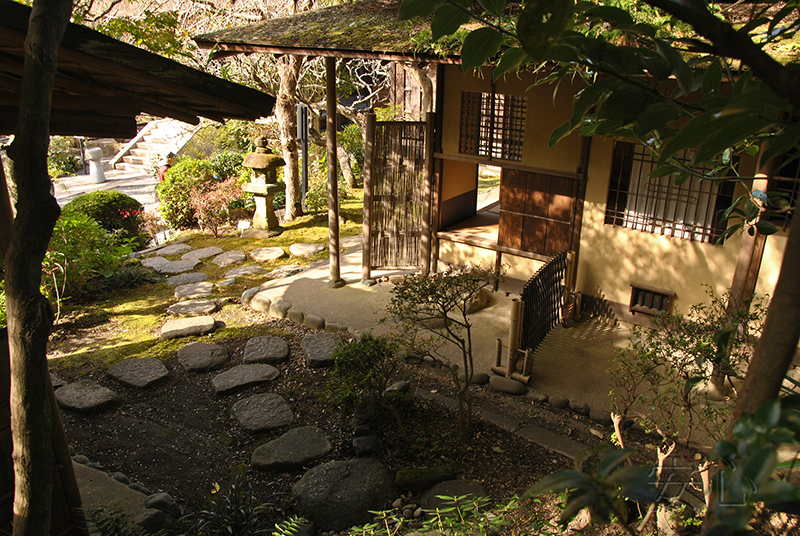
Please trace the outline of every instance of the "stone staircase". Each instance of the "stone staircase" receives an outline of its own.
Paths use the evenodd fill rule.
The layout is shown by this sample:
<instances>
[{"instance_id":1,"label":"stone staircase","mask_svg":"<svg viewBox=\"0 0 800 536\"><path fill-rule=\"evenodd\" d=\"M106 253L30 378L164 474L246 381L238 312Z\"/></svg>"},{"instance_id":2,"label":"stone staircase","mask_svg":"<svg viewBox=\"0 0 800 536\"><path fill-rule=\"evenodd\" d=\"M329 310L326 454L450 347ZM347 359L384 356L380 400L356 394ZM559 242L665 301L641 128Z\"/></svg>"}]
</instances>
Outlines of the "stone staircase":
<instances>
[{"instance_id":1,"label":"stone staircase","mask_svg":"<svg viewBox=\"0 0 800 536\"><path fill-rule=\"evenodd\" d=\"M153 174L157 164L169 151L179 154L181 149L189 142L197 130L196 126L170 119L162 119L149 122L138 134L138 135L124 146L110 162L110 168L146 174Z\"/></svg>"}]
</instances>

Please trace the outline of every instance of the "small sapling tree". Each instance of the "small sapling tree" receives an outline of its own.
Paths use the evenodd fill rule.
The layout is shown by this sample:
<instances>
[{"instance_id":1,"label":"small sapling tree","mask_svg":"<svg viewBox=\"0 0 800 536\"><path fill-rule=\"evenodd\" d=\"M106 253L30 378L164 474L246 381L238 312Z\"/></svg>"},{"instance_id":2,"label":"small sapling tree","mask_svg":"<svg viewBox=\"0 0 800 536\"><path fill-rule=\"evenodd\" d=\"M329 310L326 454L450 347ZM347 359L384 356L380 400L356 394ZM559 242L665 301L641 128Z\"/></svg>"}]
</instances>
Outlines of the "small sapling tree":
<instances>
[{"instance_id":1,"label":"small sapling tree","mask_svg":"<svg viewBox=\"0 0 800 536\"><path fill-rule=\"evenodd\" d=\"M486 286L496 279L498 275L495 271L473 266L450 268L444 272L426 275L416 274L408 276L393 289L388 312L404 327L406 336L417 341L421 332L431 335L427 339L426 350L429 356L449 370L457 390L459 432L464 440L469 440L471 428L471 401L468 395L468 389L474 373L472 347L471 321L469 317L470 306ZM448 343L454 345L460 350L463 375L459 376L459 366L453 363L442 354L441 349Z\"/></svg>"}]
</instances>

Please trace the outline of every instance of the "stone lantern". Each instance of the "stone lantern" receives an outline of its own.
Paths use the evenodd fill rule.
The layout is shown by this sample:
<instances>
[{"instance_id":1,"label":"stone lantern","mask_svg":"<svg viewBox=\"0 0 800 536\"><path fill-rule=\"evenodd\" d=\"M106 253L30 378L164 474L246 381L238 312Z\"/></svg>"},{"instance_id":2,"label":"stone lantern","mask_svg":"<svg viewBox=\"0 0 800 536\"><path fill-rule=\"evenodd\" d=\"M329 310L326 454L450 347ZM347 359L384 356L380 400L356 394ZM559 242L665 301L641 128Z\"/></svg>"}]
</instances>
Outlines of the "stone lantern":
<instances>
[{"instance_id":1,"label":"stone lantern","mask_svg":"<svg viewBox=\"0 0 800 536\"><path fill-rule=\"evenodd\" d=\"M255 139L256 151L245 156L243 166L253 169L253 177L251 182L243 184L243 190L254 195L256 208L253 218L253 229L268 230L267 237L274 236L281 234L282 230L274 211L273 203L275 192L285 191L285 184L277 182L277 169L285 165L285 161L280 157L267 151L267 138L262 136Z\"/></svg>"}]
</instances>

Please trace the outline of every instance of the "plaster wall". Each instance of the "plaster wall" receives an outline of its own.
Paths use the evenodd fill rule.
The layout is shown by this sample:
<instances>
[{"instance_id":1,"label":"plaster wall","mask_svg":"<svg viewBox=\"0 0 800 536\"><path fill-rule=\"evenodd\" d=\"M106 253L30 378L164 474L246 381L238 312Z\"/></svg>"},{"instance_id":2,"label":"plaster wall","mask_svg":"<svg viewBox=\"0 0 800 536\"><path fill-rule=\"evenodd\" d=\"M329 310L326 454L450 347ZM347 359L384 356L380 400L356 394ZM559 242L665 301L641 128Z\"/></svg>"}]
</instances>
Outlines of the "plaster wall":
<instances>
[{"instance_id":1,"label":"plaster wall","mask_svg":"<svg viewBox=\"0 0 800 536\"><path fill-rule=\"evenodd\" d=\"M484 268L494 268L496 257L496 252L491 250L471 246L446 240L440 240L440 261L450 264L459 265L478 265ZM507 254L503 254L501 261L504 271L504 277L525 282L542 266L543 262Z\"/></svg>"}]
</instances>

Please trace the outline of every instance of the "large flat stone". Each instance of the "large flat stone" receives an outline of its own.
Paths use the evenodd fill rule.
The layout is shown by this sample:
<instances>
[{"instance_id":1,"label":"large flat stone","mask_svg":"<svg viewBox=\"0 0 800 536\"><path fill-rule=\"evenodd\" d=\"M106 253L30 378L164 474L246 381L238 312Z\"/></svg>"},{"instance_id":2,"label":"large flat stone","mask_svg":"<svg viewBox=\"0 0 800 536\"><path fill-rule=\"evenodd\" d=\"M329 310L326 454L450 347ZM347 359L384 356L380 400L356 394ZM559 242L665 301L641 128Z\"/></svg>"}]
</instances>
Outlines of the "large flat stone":
<instances>
[{"instance_id":1,"label":"large flat stone","mask_svg":"<svg viewBox=\"0 0 800 536\"><path fill-rule=\"evenodd\" d=\"M169 321L162 327L160 338L164 340L194 335L200 335L208 333L214 330L215 326L215 321L213 317L209 316L200 316L196 317L183 318Z\"/></svg>"},{"instance_id":2,"label":"large flat stone","mask_svg":"<svg viewBox=\"0 0 800 536\"><path fill-rule=\"evenodd\" d=\"M207 274L200 272L190 272L168 277L165 282L172 286L177 286L201 282L210 279Z\"/></svg>"},{"instance_id":3,"label":"large flat stone","mask_svg":"<svg viewBox=\"0 0 800 536\"><path fill-rule=\"evenodd\" d=\"M217 265L221 267L225 267L242 262L247 258L244 252L240 250L233 250L221 254L215 257L212 262Z\"/></svg>"},{"instance_id":4,"label":"large flat stone","mask_svg":"<svg viewBox=\"0 0 800 536\"><path fill-rule=\"evenodd\" d=\"M278 377L280 373L274 366L265 364L248 364L234 367L216 376L212 381L217 394L223 395L244 387L268 382Z\"/></svg>"},{"instance_id":5,"label":"large flat stone","mask_svg":"<svg viewBox=\"0 0 800 536\"><path fill-rule=\"evenodd\" d=\"M138 388L145 388L164 380L169 377L169 372L166 366L159 360L152 358L129 358L118 363L111 367L107 372L108 376L125 385Z\"/></svg>"},{"instance_id":6,"label":"large flat stone","mask_svg":"<svg viewBox=\"0 0 800 536\"><path fill-rule=\"evenodd\" d=\"M132 489L128 486L115 480L105 472L74 462L73 468L80 492L82 505L86 507L95 505L99 505L119 512L129 517L137 515L142 509L146 495Z\"/></svg>"},{"instance_id":7,"label":"large flat stone","mask_svg":"<svg viewBox=\"0 0 800 536\"><path fill-rule=\"evenodd\" d=\"M292 244L289 248L290 254L297 256L307 258L311 257L325 250L325 245L321 244L311 243L298 243L296 244Z\"/></svg>"},{"instance_id":8,"label":"large flat stone","mask_svg":"<svg viewBox=\"0 0 800 536\"><path fill-rule=\"evenodd\" d=\"M174 296L178 299L185 299L204 298L211 295L214 288L214 283L207 281L192 283L176 286Z\"/></svg>"},{"instance_id":9,"label":"large flat stone","mask_svg":"<svg viewBox=\"0 0 800 536\"><path fill-rule=\"evenodd\" d=\"M299 265L284 265L276 268L266 274L266 277L273 279L281 279L293 276L306 270L306 267ZM268 282L264 284L268 284Z\"/></svg>"},{"instance_id":10,"label":"large flat stone","mask_svg":"<svg viewBox=\"0 0 800 536\"><path fill-rule=\"evenodd\" d=\"M171 262L160 256L155 256L153 257L146 258L141 261L142 266L153 269L158 271L158 267L163 266Z\"/></svg>"},{"instance_id":11,"label":"large flat stone","mask_svg":"<svg viewBox=\"0 0 800 536\"><path fill-rule=\"evenodd\" d=\"M181 254L192 250L192 247L187 244L171 244L173 245L168 245L158 250L158 254L161 256L168 256Z\"/></svg>"},{"instance_id":12,"label":"large flat stone","mask_svg":"<svg viewBox=\"0 0 800 536\"><path fill-rule=\"evenodd\" d=\"M208 315L217 310L217 305L213 300L205 299L193 299L179 302L170 306L168 309L168 313L178 316L197 316Z\"/></svg>"},{"instance_id":13,"label":"large flat stone","mask_svg":"<svg viewBox=\"0 0 800 536\"><path fill-rule=\"evenodd\" d=\"M229 359L229 354L227 349L221 346L214 344L196 342L184 346L178 350L177 354L180 364L187 370L197 372L215 370L221 368Z\"/></svg>"},{"instance_id":14,"label":"large flat stone","mask_svg":"<svg viewBox=\"0 0 800 536\"><path fill-rule=\"evenodd\" d=\"M251 275L258 275L263 274L267 271L265 269L259 266L255 265L249 265L235 268L230 270L225 274L225 278L233 278Z\"/></svg>"},{"instance_id":15,"label":"large flat stone","mask_svg":"<svg viewBox=\"0 0 800 536\"><path fill-rule=\"evenodd\" d=\"M101 411L116 405L120 400L117 394L113 391L90 380L82 380L64 386L60 388L55 392L58 403L62 407L76 411L88 413Z\"/></svg>"},{"instance_id":16,"label":"large flat stone","mask_svg":"<svg viewBox=\"0 0 800 536\"><path fill-rule=\"evenodd\" d=\"M332 445L325 436L324 431L316 427L307 426L290 430L278 438L256 448L252 456L251 461L253 468L264 471L291 471L305 466L327 454L331 450Z\"/></svg>"},{"instance_id":17,"label":"large flat stone","mask_svg":"<svg viewBox=\"0 0 800 536\"><path fill-rule=\"evenodd\" d=\"M200 260L223 253L223 251L221 248L212 246L207 247L187 252L182 255L182 260L188 260L195 259Z\"/></svg>"},{"instance_id":18,"label":"large flat stone","mask_svg":"<svg viewBox=\"0 0 800 536\"><path fill-rule=\"evenodd\" d=\"M333 358L333 354L336 349L341 343L341 338L330 333L321 332L319 333L314 333L304 336L302 340L302 345L305 352L308 366L314 368L328 366L332 366L334 362Z\"/></svg>"},{"instance_id":19,"label":"large flat stone","mask_svg":"<svg viewBox=\"0 0 800 536\"><path fill-rule=\"evenodd\" d=\"M281 337L273 336L260 336L251 338L247 342L244 350L243 361L245 364L257 363L278 364L286 361L289 357L289 347L287 341Z\"/></svg>"},{"instance_id":20,"label":"large flat stone","mask_svg":"<svg viewBox=\"0 0 800 536\"><path fill-rule=\"evenodd\" d=\"M151 268L160 273L171 274L176 274L189 271L195 268L200 262L199 260L191 260L169 261L160 257L151 257L153 258L144 259L142 263L145 266Z\"/></svg>"},{"instance_id":21,"label":"large flat stone","mask_svg":"<svg viewBox=\"0 0 800 536\"><path fill-rule=\"evenodd\" d=\"M258 433L288 426L294 421L295 416L282 396L274 393L262 393L243 399L232 406L231 412L245 431L249 433Z\"/></svg>"},{"instance_id":22,"label":"large flat stone","mask_svg":"<svg viewBox=\"0 0 800 536\"><path fill-rule=\"evenodd\" d=\"M256 248L249 253L250 257L259 262L268 262L279 259L287 255L283 249L279 247L267 247L263 248Z\"/></svg>"}]
</instances>

